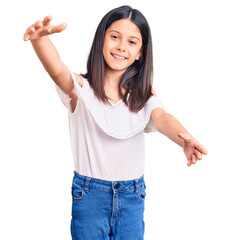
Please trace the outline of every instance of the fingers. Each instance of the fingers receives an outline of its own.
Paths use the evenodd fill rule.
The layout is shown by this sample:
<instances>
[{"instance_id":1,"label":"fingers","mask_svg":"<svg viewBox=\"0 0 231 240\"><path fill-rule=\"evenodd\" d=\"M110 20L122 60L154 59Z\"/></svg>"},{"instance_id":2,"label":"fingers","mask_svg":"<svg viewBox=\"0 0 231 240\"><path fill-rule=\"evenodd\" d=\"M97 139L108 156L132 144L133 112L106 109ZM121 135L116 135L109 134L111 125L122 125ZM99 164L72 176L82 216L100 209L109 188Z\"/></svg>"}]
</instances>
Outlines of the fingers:
<instances>
[{"instance_id":1,"label":"fingers","mask_svg":"<svg viewBox=\"0 0 231 240\"><path fill-rule=\"evenodd\" d=\"M197 160L198 160L196 155L194 154L193 153L192 159L192 163L195 164L196 164Z\"/></svg>"},{"instance_id":2,"label":"fingers","mask_svg":"<svg viewBox=\"0 0 231 240\"><path fill-rule=\"evenodd\" d=\"M202 153L199 151L195 149L194 152L194 153L191 158L188 159L188 161L187 165L190 166L193 164L196 164L198 160L202 160Z\"/></svg>"},{"instance_id":3,"label":"fingers","mask_svg":"<svg viewBox=\"0 0 231 240\"><path fill-rule=\"evenodd\" d=\"M197 149L202 153L206 155L207 153L208 155L208 153L204 146L201 144L197 142L196 144L195 142L195 148Z\"/></svg>"},{"instance_id":4,"label":"fingers","mask_svg":"<svg viewBox=\"0 0 231 240\"><path fill-rule=\"evenodd\" d=\"M40 27L41 27L41 22L40 21L36 21L35 24L34 24L29 27L28 28L25 34L24 35L24 40L26 41L30 39L30 35L34 33L36 30L37 29Z\"/></svg>"},{"instance_id":5,"label":"fingers","mask_svg":"<svg viewBox=\"0 0 231 240\"><path fill-rule=\"evenodd\" d=\"M30 26L24 35L24 39L25 41L30 40L32 34L36 32L34 31L37 31L42 25L40 24L42 23L37 21L36 23Z\"/></svg>"},{"instance_id":6,"label":"fingers","mask_svg":"<svg viewBox=\"0 0 231 240\"><path fill-rule=\"evenodd\" d=\"M188 166L191 166L192 164L192 159L189 159L187 163Z\"/></svg>"},{"instance_id":7,"label":"fingers","mask_svg":"<svg viewBox=\"0 0 231 240\"><path fill-rule=\"evenodd\" d=\"M68 24L64 23L56 26L50 26L47 31L50 33L57 33L63 31L66 27L67 25ZM50 23L52 19L52 16L50 15L48 16L46 16L43 21L43 24L44 26L48 26Z\"/></svg>"},{"instance_id":8,"label":"fingers","mask_svg":"<svg viewBox=\"0 0 231 240\"><path fill-rule=\"evenodd\" d=\"M52 18L52 16L50 15L48 16L46 16L43 21L38 20L34 23L36 24L33 24L29 27L28 28L25 34L24 35L24 40L26 41L30 39L30 35L31 35L37 31L43 26L47 26L49 25Z\"/></svg>"},{"instance_id":9,"label":"fingers","mask_svg":"<svg viewBox=\"0 0 231 240\"><path fill-rule=\"evenodd\" d=\"M35 24L34 25L34 29L36 29L36 30L43 26L43 23L42 22L38 20L38 22L37 20Z\"/></svg>"},{"instance_id":10,"label":"fingers","mask_svg":"<svg viewBox=\"0 0 231 240\"><path fill-rule=\"evenodd\" d=\"M36 23L34 24L30 27L28 31L28 35L32 34L36 31L43 26L42 22L38 20L39 21L34 22Z\"/></svg>"},{"instance_id":11,"label":"fingers","mask_svg":"<svg viewBox=\"0 0 231 240\"><path fill-rule=\"evenodd\" d=\"M189 159L187 165L190 166L193 164L196 164L197 160L197 157L193 154L192 158Z\"/></svg>"},{"instance_id":12,"label":"fingers","mask_svg":"<svg viewBox=\"0 0 231 240\"><path fill-rule=\"evenodd\" d=\"M195 152L192 156L192 157L189 158L188 161L187 165L190 166L193 164L196 164L198 160L201 160L202 159L201 154L199 151L195 150Z\"/></svg>"},{"instance_id":13,"label":"fingers","mask_svg":"<svg viewBox=\"0 0 231 240\"><path fill-rule=\"evenodd\" d=\"M195 149L194 153L195 152L194 154L196 155L197 160L201 160L202 159L202 155L201 152Z\"/></svg>"},{"instance_id":14,"label":"fingers","mask_svg":"<svg viewBox=\"0 0 231 240\"><path fill-rule=\"evenodd\" d=\"M52 21L52 16L50 15L45 17L44 17L43 21L36 21L35 24L34 24L29 27L24 35L24 39L25 41L29 40L36 39L40 38L42 36L49 35L54 33L58 33L64 30L67 26L67 24L65 23L61 24L56 26L50 25L51 19Z\"/></svg>"},{"instance_id":15,"label":"fingers","mask_svg":"<svg viewBox=\"0 0 231 240\"><path fill-rule=\"evenodd\" d=\"M25 41L29 40L30 36L30 34L31 34L35 31L34 27L30 26L32 27L29 27L24 35L24 39Z\"/></svg>"},{"instance_id":16,"label":"fingers","mask_svg":"<svg viewBox=\"0 0 231 240\"><path fill-rule=\"evenodd\" d=\"M43 25L45 26L49 25L52 19L52 16L50 15L45 17L44 16Z\"/></svg>"},{"instance_id":17,"label":"fingers","mask_svg":"<svg viewBox=\"0 0 231 240\"><path fill-rule=\"evenodd\" d=\"M186 165L190 166L197 163L196 162L195 160L194 162L192 160L188 161L188 164Z\"/></svg>"}]
</instances>

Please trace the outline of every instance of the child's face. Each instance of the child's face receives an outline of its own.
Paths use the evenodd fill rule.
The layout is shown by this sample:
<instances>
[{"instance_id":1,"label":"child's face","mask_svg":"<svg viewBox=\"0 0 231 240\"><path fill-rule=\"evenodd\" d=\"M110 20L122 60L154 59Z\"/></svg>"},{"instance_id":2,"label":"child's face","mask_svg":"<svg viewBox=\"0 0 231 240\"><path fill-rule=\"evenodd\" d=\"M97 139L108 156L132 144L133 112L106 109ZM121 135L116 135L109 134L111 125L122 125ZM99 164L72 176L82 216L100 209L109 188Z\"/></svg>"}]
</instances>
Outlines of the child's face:
<instances>
[{"instance_id":1,"label":"child's face","mask_svg":"<svg viewBox=\"0 0 231 240\"><path fill-rule=\"evenodd\" d=\"M141 51L142 45L142 36L139 29L131 20L127 18L128 19L123 19L113 22L110 26L106 31L103 49L103 55L108 67L110 70L119 71L123 74L129 66L136 60L138 60L142 53Z\"/></svg>"}]
</instances>

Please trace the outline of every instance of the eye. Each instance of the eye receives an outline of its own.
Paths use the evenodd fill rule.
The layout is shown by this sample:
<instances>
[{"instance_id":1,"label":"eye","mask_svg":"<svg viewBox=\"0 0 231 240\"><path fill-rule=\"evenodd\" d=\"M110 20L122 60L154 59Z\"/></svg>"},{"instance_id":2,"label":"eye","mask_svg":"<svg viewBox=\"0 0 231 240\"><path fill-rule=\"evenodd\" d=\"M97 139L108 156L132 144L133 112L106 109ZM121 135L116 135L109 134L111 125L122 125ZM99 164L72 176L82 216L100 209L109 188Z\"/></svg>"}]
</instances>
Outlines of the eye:
<instances>
[{"instance_id":1,"label":"eye","mask_svg":"<svg viewBox=\"0 0 231 240\"><path fill-rule=\"evenodd\" d=\"M118 39L118 36L114 35L110 36L115 39Z\"/></svg>"},{"instance_id":2,"label":"eye","mask_svg":"<svg viewBox=\"0 0 231 240\"><path fill-rule=\"evenodd\" d=\"M132 41L128 41L131 43L129 44L136 45L136 42Z\"/></svg>"}]
</instances>

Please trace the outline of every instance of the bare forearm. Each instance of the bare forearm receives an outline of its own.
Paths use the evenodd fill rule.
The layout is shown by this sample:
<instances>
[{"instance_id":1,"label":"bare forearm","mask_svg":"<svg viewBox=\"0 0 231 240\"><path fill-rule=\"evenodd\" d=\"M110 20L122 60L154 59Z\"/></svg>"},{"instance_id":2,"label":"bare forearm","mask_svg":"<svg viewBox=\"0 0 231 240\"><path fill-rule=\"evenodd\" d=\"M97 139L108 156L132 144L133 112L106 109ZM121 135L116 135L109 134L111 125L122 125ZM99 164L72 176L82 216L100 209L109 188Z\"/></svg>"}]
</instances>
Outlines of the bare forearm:
<instances>
[{"instance_id":1,"label":"bare forearm","mask_svg":"<svg viewBox=\"0 0 231 240\"><path fill-rule=\"evenodd\" d=\"M56 49L51 41L48 36L44 36L40 38L35 40L31 40L31 43L38 57L42 63L44 67L50 76L53 77L57 75L62 71L63 67L63 62L62 64L61 59Z\"/></svg>"},{"instance_id":2,"label":"bare forearm","mask_svg":"<svg viewBox=\"0 0 231 240\"><path fill-rule=\"evenodd\" d=\"M183 140L178 137L178 135L180 132L189 134L191 136L188 132L178 120L172 115L168 113L166 113L159 119L157 125L156 123L156 127L158 131L166 136L180 146L183 147Z\"/></svg>"}]
</instances>

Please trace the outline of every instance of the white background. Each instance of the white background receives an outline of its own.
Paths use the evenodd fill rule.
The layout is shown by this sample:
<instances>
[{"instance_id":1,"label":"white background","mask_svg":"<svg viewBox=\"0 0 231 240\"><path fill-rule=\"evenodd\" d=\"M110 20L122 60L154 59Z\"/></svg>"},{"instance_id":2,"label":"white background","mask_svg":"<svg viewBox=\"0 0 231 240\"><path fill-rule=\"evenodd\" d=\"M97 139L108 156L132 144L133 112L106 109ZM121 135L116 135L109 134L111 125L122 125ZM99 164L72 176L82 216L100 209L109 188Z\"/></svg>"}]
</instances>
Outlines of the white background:
<instances>
[{"instance_id":1,"label":"white background","mask_svg":"<svg viewBox=\"0 0 231 240\"><path fill-rule=\"evenodd\" d=\"M230 25L231 19L229 1L221 0L196 0L192 1L184 0L172 1L168 0L150 1L113 1L109 0L105 1L53 1L30 1L23 0L4 2L0 9L1 30L0 47L1 74L0 101L1 116L0 121L0 216L1 224L0 239L9 240L13 239L36 240L47 239L66 240L71 239L70 231L71 209L71 184L74 171L70 143L67 111L59 99L52 80L42 66L29 41L25 42L22 37L29 26L48 15L52 15L52 26L67 22L67 28L62 32L49 36L57 49L63 62L68 65L77 73L85 73L86 62L95 31L102 17L111 9L126 4L138 9L145 15L150 25L153 39L154 73L153 87L169 113L175 116L192 135L206 147L208 155L195 165L188 167L182 148L158 132L145 134L146 150L145 178L147 187L147 194L145 204L145 240L167 240L171 239L184 240L231 239L230 174L231 160L230 151L230 127L231 117L230 113L231 47Z\"/></svg>"}]
</instances>

